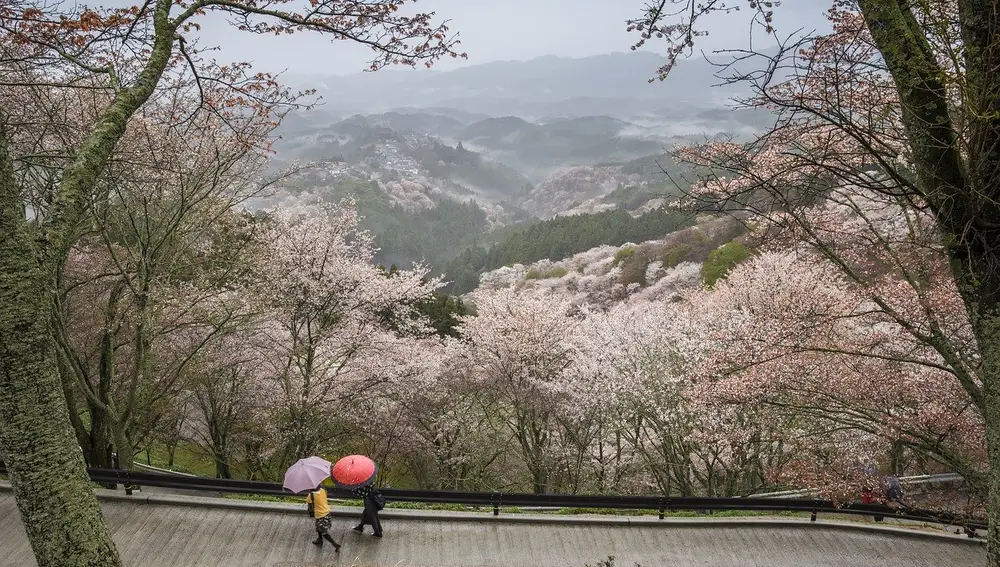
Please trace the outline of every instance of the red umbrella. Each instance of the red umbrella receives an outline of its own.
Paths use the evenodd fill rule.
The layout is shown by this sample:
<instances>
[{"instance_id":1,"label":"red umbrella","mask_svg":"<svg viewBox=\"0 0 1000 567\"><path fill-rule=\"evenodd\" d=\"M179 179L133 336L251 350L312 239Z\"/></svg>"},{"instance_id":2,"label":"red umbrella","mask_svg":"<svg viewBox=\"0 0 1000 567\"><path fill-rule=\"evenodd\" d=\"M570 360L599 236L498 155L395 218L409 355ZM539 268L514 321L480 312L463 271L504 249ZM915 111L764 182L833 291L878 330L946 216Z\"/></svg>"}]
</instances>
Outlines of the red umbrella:
<instances>
[{"instance_id":1,"label":"red umbrella","mask_svg":"<svg viewBox=\"0 0 1000 567\"><path fill-rule=\"evenodd\" d=\"M377 467L373 460L366 456L360 455L350 455L342 458L333 465L331 472L331 476L338 487L349 489L353 489L361 487L371 483L375 478L377 471Z\"/></svg>"}]
</instances>

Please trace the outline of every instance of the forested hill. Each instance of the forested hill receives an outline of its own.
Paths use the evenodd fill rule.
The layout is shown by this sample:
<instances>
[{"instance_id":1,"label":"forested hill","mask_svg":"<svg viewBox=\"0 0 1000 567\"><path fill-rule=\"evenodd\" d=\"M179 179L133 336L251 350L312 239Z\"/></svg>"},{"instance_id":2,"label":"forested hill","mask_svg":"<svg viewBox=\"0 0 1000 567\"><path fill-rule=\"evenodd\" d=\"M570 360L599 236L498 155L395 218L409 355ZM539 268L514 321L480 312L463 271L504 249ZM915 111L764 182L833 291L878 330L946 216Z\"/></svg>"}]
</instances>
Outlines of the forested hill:
<instances>
[{"instance_id":1,"label":"forested hill","mask_svg":"<svg viewBox=\"0 0 1000 567\"><path fill-rule=\"evenodd\" d=\"M468 293L478 286L480 274L506 265L527 264L543 259L560 260L577 253L602 245L618 246L630 242L640 242L660 238L670 233L694 225L694 219L689 215L660 208L636 217L623 210L614 210L588 214L560 217L528 225L515 225L490 234L492 242L485 245L469 247L452 261L447 267L447 278L451 283L445 290L454 296Z\"/></svg>"},{"instance_id":2,"label":"forested hill","mask_svg":"<svg viewBox=\"0 0 1000 567\"><path fill-rule=\"evenodd\" d=\"M449 262L464 250L481 242L495 223L516 223L530 217L509 203L488 206L473 200L462 202L447 197L418 183L407 184L408 189L400 189L391 194L392 182L386 187L373 180L344 178L310 181L303 187L286 189L280 197L260 204L258 208L291 207L312 202L340 203L343 199L351 199L360 217L359 228L369 231L374 237L378 250L373 260L378 264L407 266L416 261L431 268L434 273L443 273Z\"/></svg>"}]
</instances>

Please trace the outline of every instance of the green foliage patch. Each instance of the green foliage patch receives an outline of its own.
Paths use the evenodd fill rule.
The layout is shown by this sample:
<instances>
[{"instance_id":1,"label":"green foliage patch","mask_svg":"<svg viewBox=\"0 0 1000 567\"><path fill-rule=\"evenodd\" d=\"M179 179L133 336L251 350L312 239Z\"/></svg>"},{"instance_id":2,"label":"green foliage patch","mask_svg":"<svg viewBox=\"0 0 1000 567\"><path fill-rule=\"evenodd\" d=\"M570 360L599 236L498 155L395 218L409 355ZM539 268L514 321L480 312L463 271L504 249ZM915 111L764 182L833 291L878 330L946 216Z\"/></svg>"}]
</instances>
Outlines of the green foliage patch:
<instances>
[{"instance_id":1,"label":"green foliage patch","mask_svg":"<svg viewBox=\"0 0 1000 567\"><path fill-rule=\"evenodd\" d=\"M734 266L747 259L750 255L750 250L742 243L737 240L733 240L710 253L702 267L702 279L705 286L711 288L721 279L725 277Z\"/></svg>"}]
</instances>

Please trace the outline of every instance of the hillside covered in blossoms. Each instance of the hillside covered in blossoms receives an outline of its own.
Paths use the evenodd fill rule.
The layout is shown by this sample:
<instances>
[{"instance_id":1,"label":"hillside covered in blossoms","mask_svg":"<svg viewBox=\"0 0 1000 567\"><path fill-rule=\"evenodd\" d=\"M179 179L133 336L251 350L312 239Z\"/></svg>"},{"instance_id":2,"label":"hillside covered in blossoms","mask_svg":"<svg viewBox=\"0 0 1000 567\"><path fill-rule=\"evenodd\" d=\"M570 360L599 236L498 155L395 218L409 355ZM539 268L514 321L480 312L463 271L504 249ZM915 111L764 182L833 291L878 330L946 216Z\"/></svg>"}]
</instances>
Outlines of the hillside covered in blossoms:
<instances>
[{"instance_id":1,"label":"hillside covered in blossoms","mask_svg":"<svg viewBox=\"0 0 1000 567\"><path fill-rule=\"evenodd\" d=\"M629 52L566 57L551 54L471 65L447 19L413 8L413 0L151 1L115 7L5 0L0 7L0 458L27 538L39 566L122 567L90 474L111 467L276 482L308 500L319 544L333 543L321 481L357 490L375 534L382 487L499 493L744 497L781 490L820 495L834 508L860 501L888 514L919 507L943 522L987 527L988 565L1000 567L1000 77L1000 17L987 0L826 1L821 29L786 34L780 16L803 17L803 3L658 0L638 9L621 27ZM366 75L283 75L239 58L289 36L321 38L364 51ZM713 27L747 15L752 37L744 46L698 56ZM483 28L518 50L544 38L508 39L533 17L504 26L498 9ZM366 456L371 474L355 483L333 478L338 456ZM336 67L342 59L311 48L283 56L290 66ZM941 474L952 480L917 496L903 493L900 477ZM286 478L309 457L322 465L293 489ZM387 66L430 67L444 61L451 70L378 72ZM545 20L554 45L572 39ZM213 45L244 37L237 51Z\"/></svg>"}]
</instances>

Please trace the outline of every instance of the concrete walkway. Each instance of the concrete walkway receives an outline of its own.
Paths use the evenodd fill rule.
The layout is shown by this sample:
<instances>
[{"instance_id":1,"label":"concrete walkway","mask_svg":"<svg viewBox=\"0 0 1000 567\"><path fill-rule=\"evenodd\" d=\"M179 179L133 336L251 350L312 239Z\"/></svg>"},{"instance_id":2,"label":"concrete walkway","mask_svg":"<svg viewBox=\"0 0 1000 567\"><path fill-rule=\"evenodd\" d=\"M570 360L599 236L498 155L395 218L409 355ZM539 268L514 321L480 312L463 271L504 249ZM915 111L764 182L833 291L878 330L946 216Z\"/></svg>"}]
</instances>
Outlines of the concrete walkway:
<instances>
[{"instance_id":1,"label":"concrete walkway","mask_svg":"<svg viewBox=\"0 0 1000 567\"><path fill-rule=\"evenodd\" d=\"M299 507L193 498L139 495L106 497L101 504L127 565L147 567L331 567L335 566L398 567L583 567L614 554L617 567L633 567L637 562L644 567L777 567L838 566L961 567L986 565L983 545L958 537L859 524L778 519L676 519L659 522L654 519L501 516L497 518L484 514L393 511L384 513L385 539L357 535L348 529L354 517L338 517L334 523L334 536L345 543L339 555L327 546L319 550L308 542L314 537L311 521ZM36 566L11 493L0 491L0 566Z\"/></svg>"}]
</instances>

